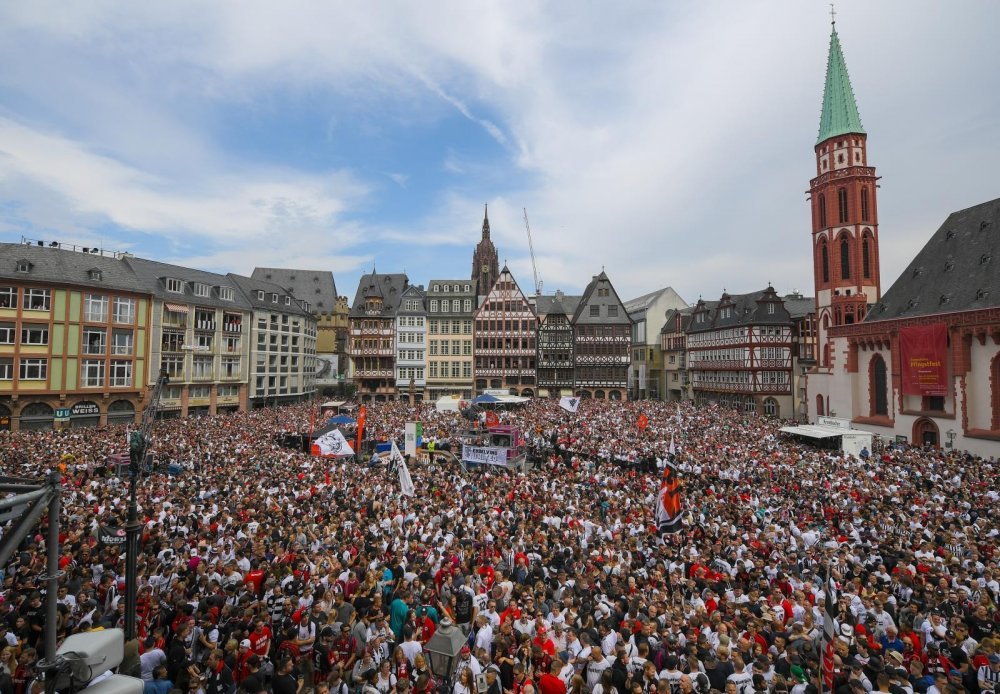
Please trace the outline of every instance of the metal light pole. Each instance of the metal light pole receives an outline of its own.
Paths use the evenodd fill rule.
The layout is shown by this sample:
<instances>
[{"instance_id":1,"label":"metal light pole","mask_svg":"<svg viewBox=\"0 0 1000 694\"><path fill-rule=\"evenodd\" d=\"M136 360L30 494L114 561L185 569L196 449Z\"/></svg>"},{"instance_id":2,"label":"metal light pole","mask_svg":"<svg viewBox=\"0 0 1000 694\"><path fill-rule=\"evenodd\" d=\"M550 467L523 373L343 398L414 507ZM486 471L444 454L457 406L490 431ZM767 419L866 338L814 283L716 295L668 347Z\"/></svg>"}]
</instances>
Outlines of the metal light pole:
<instances>
[{"instance_id":1,"label":"metal light pole","mask_svg":"<svg viewBox=\"0 0 1000 694\"><path fill-rule=\"evenodd\" d=\"M162 390L169 382L169 377L165 369L161 370L152 392L149 403L144 412L140 429L132 433L129 442L129 499L126 529L126 543L125 640L129 641L136 638L137 566L139 533L141 526L138 519L136 494L138 481L151 439L150 434L159 405Z\"/></svg>"},{"instance_id":2,"label":"metal light pole","mask_svg":"<svg viewBox=\"0 0 1000 694\"><path fill-rule=\"evenodd\" d=\"M138 522L137 505L137 484L148 443L140 432L135 432L130 447L129 486L129 499L126 529L126 575L125 598L126 603L125 614L125 641L136 639L137 566L139 531L142 525Z\"/></svg>"}]
</instances>

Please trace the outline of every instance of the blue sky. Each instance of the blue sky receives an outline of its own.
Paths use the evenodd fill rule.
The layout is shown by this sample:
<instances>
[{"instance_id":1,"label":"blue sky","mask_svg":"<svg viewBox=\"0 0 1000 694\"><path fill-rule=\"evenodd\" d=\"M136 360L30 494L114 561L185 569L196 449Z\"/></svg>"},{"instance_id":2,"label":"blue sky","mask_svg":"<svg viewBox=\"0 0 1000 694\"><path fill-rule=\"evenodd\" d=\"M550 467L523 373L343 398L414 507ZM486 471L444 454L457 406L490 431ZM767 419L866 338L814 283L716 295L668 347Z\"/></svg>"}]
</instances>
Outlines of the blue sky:
<instances>
[{"instance_id":1,"label":"blue sky","mask_svg":"<svg viewBox=\"0 0 1000 694\"><path fill-rule=\"evenodd\" d=\"M249 273L256 264L333 270L340 293L352 296L362 271L406 271L413 281L466 276L487 201L495 242L525 289L531 285L531 267L521 210L527 207L545 291L577 292L603 267L625 298L670 285L689 301L765 286L812 293L809 215L804 194L811 176L830 27L827 4L802 0L600 3L490 2L281 2L125 4L105 1L69 4L41 1L0 6L0 240L30 238L93 245L210 270ZM1000 23L1000 2L846 1L837 3L838 27L869 142L869 158L882 177L879 195L884 290L950 212L1000 196L996 166L1000 149L1000 82L993 32Z\"/></svg>"}]
</instances>

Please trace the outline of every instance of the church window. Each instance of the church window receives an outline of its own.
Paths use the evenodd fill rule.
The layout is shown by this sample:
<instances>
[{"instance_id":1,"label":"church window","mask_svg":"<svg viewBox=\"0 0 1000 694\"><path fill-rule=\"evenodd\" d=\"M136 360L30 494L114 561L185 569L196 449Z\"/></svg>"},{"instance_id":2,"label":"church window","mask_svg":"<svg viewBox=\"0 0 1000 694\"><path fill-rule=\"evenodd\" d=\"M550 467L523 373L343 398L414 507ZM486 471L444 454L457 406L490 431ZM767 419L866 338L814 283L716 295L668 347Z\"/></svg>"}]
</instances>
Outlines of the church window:
<instances>
[{"instance_id":1,"label":"church window","mask_svg":"<svg viewBox=\"0 0 1000 694\"><path fill-rule=\"evenodd\" d=\"M888 386L886 365L884 360L881 355L875 355L870 362L869 373L869 377L871 385L870 394L870 407L871 415L877 415L888 416Z\"/></svg>"},{"instance_id":2,"label":"church window","mask_svg":"<svg viewBox=\"0 0 1000 694\"><path fill-rule=\"evenodd\" d=\"M848 194L846 188L842 187L838 189L838 201L839 223L848 223Z\"/></svg>"},{"instance_id":3,"label":"church window","mask_svg":"<svg viewBox=\"0 0 1000 694\"><path fill-rule=\"evenodd\" d=\"M850 251L848 239L845 237L840 240L840 253L841 275L842 279L850 279L851 275L850 266Z\"/></svg>"},{"instance_id":4,"label":"church window","mask_svg":"<svg viewBox=\"0 0 1000 694\"><path fill-rule=\"evenodd\" d=\"M861 193L861 221L869 221L869 197L867 188L862 188Z\"/></svg>"},{"instance_id":5,"label":"church window","mask_svg":"<svg viewBox=\"0 0 1000 694\"><path fill-rule=\"evenodd\" d=\"M829 263L829 257L827 244L825 240L821 244L821 262L822 282L830 282Z\"/></svg>"},{"instance_id":6,"label":"church window","mask_svg":"<svg viewBox=\"0 0 1000 694\"><path fill-rule=\"evenodd\" d=\"M862 251L862 263L863 277L866 279L870 279L871 275L870 260L870 247L869 238L863 238Z\"/></svg>"},{"instance_id":7,"label":"church window","mask_svg":"<svg viewBox=\"0 0 1000 694\"><path fill-rule=\"evenodd\" d=\"M827 225L827 221L826 202L824 194L820 194L818 200L819 224L820 228L825 228Z\"/></svg>"}]
</instances>

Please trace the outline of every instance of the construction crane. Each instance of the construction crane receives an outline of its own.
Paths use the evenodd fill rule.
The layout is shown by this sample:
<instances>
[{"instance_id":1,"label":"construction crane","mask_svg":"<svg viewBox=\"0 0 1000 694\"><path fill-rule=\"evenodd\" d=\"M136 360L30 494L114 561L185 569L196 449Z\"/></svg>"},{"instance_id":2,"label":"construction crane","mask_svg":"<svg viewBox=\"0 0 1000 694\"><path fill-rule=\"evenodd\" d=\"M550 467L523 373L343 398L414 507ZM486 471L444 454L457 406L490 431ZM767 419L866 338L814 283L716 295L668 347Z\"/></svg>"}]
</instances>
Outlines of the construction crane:
<instances>
[{"instance_id":1,"label":"construction crane","mask_svg":"<svg viewBox=\"0 0 1000 694\"><path fill-rule=\"evenodd\" d=\"M541 296L543 284L539 277L537 269L537 265L533 248L532 238L526 208L523 208L524 218L532 264L535 288L535 296Z\"/></svg>"}]
</instances>

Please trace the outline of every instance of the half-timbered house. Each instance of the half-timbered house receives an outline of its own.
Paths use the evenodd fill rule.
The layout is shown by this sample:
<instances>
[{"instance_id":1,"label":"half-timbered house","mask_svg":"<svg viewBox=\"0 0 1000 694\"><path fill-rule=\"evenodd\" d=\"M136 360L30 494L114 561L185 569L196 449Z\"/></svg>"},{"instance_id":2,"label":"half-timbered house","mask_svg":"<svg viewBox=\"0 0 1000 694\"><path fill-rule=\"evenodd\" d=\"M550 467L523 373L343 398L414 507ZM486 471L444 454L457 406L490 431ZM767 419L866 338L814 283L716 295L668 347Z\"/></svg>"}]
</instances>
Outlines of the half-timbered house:
<instances>
[{"instance_id":1,"label":"half-timbered house","mask_svg":"<svg viewBox=\"0 0 1000 694\"><path fill-rule=\"evenodd\" d=\"M379 274L374 271L362 277L350 313L350 342L351 378L357 389L357 397L363 401L383 401L396 398L398 393L396 386L395 317L402 296L409 283L406 274Z\"/></svg>"},{"instance_id":2,"label":"half-timbered house","mask_svg":"<svg viewBox=\"0 0 1000 694\"><path fill-rule=\"evenodd\" d=\"M574 338L575 384L578 396L600 399L624 400L628 398L628 376L631 363L631 339L633 322L607 275L603 271L591 280L584 292L573 316Z\"/></svg>"},{"instance_id":3,"label":"half-timbered house","mask_svg":"<svg viewBox=\"0 0 1000 694\"><path fill-rule=\"evenodd\" d=\"M564 295L560 290L553 295L535 297L535 310L539 321L537 347L537 366L538 394L543 397L574 396L575 374L573 317L581 297Z\"/></svg>"},{"instance_id":4,"label":"half-timbered house","mask_svg":"<svg viewBox=\"0 0 1000 694\"><path fill-rule=\"evenodd\" d=\"M537 318L526 297L519 287L506 264L475 313L474 358L475 392L480 393L486 390L503 390L516 395L533 396L536 392L536 350Z\"/></svg>"}]
</instances>

